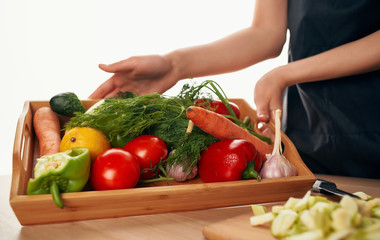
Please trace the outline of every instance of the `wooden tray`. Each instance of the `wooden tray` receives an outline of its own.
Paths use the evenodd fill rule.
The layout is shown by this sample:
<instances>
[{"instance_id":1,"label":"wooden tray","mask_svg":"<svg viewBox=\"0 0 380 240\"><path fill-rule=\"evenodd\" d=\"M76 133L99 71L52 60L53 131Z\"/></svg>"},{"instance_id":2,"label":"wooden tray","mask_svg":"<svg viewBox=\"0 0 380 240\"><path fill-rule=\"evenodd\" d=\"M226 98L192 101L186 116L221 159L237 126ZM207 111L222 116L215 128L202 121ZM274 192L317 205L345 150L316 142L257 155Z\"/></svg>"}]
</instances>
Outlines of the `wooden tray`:
<instances>
[{"instance_id":1,"label":"wooden tray","mask_svg":"<svg viewBox=\"0 0 380 240\"><path fill-rule=\"evenodd\" d=\"M130 189L102 191L85 191L74 193L65 193L61 195L66 207L62 209L57 208L50 194L26 196L27 183L32 174L36 158L39 152L38 141L34 133L32 122L34 112L41 107L49 105L48 101L26 101L21 115L18 121L16 130L13 153L13 164L12 181L10 195L10 204L21 225L41 224L129 216L204 209L259 203L279 201L284 201L290 197L302 197L315 181L315 177L302 161L295 147L286 135L282 133L282 140L284 147L284 154L297 168L298 176L278 179L265 179L260 182L253 180L238 181L218 183L203 183L199 178L188 182L179 184L175 182L163 182L147 186ZM256 112L243 99L230 99L239 105L242 117L249 116L254 120L256 119ZM83 104L88 108L97 102L94 100L84 100ZM68 120L60 117L62 125Z\"/></svg>"}]
</instances>

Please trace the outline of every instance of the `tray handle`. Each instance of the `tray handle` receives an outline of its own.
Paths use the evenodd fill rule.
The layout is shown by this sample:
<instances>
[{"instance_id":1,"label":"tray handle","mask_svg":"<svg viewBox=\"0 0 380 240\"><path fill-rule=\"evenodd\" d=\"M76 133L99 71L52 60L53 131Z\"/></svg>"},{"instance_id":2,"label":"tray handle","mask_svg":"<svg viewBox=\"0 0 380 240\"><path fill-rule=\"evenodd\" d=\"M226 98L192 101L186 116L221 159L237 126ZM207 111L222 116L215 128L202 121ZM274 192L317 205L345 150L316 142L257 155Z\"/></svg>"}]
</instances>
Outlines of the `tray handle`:
<instances>
[{"instance_id":1,"label":"tray handle","mask_svg":"<svg viewBox=\"0 0 380 240\"><path fill-rule=\"evenodd\" d=\"M34 143L32 125L32 120L33 116L31 107L29 101L25 101L22 112L18 120L16 130L13 149L13 159L12 178L11 193L11 197L17 195L21 195L26 193L27 182L30 176L30 168L31 162L28 160L32 159L33 149Z\"/></svg>"}]
</instances>

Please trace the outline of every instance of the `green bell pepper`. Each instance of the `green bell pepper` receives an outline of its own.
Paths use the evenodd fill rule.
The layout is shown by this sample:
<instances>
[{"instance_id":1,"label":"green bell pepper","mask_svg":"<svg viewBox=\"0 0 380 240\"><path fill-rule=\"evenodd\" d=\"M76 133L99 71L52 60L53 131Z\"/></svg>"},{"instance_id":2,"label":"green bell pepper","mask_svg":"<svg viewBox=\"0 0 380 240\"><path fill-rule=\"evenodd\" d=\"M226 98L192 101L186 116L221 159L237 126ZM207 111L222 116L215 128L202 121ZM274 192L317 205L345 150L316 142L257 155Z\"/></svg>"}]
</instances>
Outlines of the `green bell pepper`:
<instances>
[{"instance_id":1,"label":"green bell pepper","mask_svg":"<svg viewBox=\"0 0 380 240\"><path fill-rule=\"evenodd\" d=\"M89 177L91 162L88 148L75 148L62 152L43 156L37 159L36 165L34 169L34 178L29 179L28 183L27 192L28 195L45 194L51 193L54 201L57 206L61 208L65 208L63 202L59 193L74 192L81 191L87 182Z\"/></svg>"}]
</instances>

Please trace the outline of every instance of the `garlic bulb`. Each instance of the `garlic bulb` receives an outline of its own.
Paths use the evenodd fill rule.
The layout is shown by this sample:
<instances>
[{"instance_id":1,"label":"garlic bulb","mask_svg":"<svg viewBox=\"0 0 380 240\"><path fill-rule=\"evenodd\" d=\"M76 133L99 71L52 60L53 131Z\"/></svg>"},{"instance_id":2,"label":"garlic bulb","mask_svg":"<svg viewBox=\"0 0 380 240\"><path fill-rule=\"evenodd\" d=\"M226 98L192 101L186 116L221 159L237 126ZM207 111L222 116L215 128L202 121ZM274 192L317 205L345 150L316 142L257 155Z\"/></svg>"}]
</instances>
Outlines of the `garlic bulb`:
<instances>
[{"instance_id":1,"label":"garlic bulb","mask_svg":"<svg viewBox=\"0 0 380 240\"><path fill-rule=\"evenodd\" d=\"M188 170L187 167L184 173L183 163L178 163L178 164L170 166L168 165L170 164L166 164L166 169L165 169L168 176L172 178L176 181L181 182L188 180L190 180L196 177L198 173L198 168L195 164L190 174L187 170ZM175 150L174 150L170 152L169 155L171 155L173 154ZM187 162L187 165L189 165L189 162Z\"/></svg>"},{"instance_id":2,"label":"garlic bulb","mask_svg":"<svg viewBox=\"0 0 380 240\"><path fill-rule=\"evenodd\" d=\"M171 166L171 168L168 164L166 167L166 170L169 177L171 177L176 181L181 182L192 179L196 177L198 173L198 170L197 165L195 165L190 173L186 171L187 172L184 172L182 163L179 163L179 164Z\"/></svg>"},{"instance_id":3,"label":"garlic bulb","mask_svg":"<svg viewBox=\"0 0 380 240\"><path fill-rule=\"evenodd\" d=\"M280 122L281 114L281 110L277 109L275 113L275 137L274 146L272 154L266 154L267 159L264 163L262 168L260 172L260 176L264 179L265 178L276 178L293 176L297 175L296 168L282 155L281 140L281 120Z\"/></svg>"}]
</instances>

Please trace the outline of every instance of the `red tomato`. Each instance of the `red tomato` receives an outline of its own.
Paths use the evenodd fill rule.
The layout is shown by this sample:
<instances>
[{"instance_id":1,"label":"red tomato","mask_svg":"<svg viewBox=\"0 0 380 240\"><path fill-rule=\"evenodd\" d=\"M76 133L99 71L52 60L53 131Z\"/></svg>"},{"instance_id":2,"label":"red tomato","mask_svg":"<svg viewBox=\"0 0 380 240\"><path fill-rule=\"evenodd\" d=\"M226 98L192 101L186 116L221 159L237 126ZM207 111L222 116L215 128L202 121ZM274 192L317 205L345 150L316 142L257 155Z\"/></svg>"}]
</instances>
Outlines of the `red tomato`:
<instances>
[{"instance_id":1,"label":"red tomato","mask_svg":"<svg viewBox=\"0 0 380 240\"><path fill-rule=\"evenodd\" d=\"M229 139L225 139L227 140L222 140L210 145L206 150L202 151L200 159L198 163L199 177L205 182L219 182L239 180L241 179L242 172L245 170L248 161L252 161L257 154L256 147L255 149L254 145L245 140Z\"/></svg>"},{"instance_id":2,"label":"red tomato","mask_svg":"<svg viewBox=\"0 0 380 240\"><path fill-rule=\"evenodd\" d=\"M222 101L218 100L198 99L194 104L195 106L199 106L216 112L217 113L224 115L231 115L226 106ZM240 110L238 106L234 103L233 102L229 102L230 105L233 111L238 119L240 118Z\"/></svg>"},{"instance_id":3,"label":"red tomato","mask_svg":"<svg viewBox=\"0 0 380 240\"><path fill-rule=\"evenodd\" d=\"M139 179L140 175L140 168L138 159L132 154L121 149L115 148L111 148L102 153L97 157L92 166L91 172L90 179L92 186L95 190L109 190L118 189L133 188L137 183Z\"/></svg>"},{"instance_id":4,"label":"red tomato","mask_svg":"<svg viewBox=\"0 0 380 240\"><path fill-rule=\"evenodd\" d=\"M158 137L151 135L142 135L132 140L125 145L123 149L129 152L137 157L140 163L140 169L144 171L141 174L140 179L147 180L145 179L150 179L154 178L158 171L154 168L161 160L165 159L168 153L167 147L164 141Z\"/></svg>"}]
</instances>

